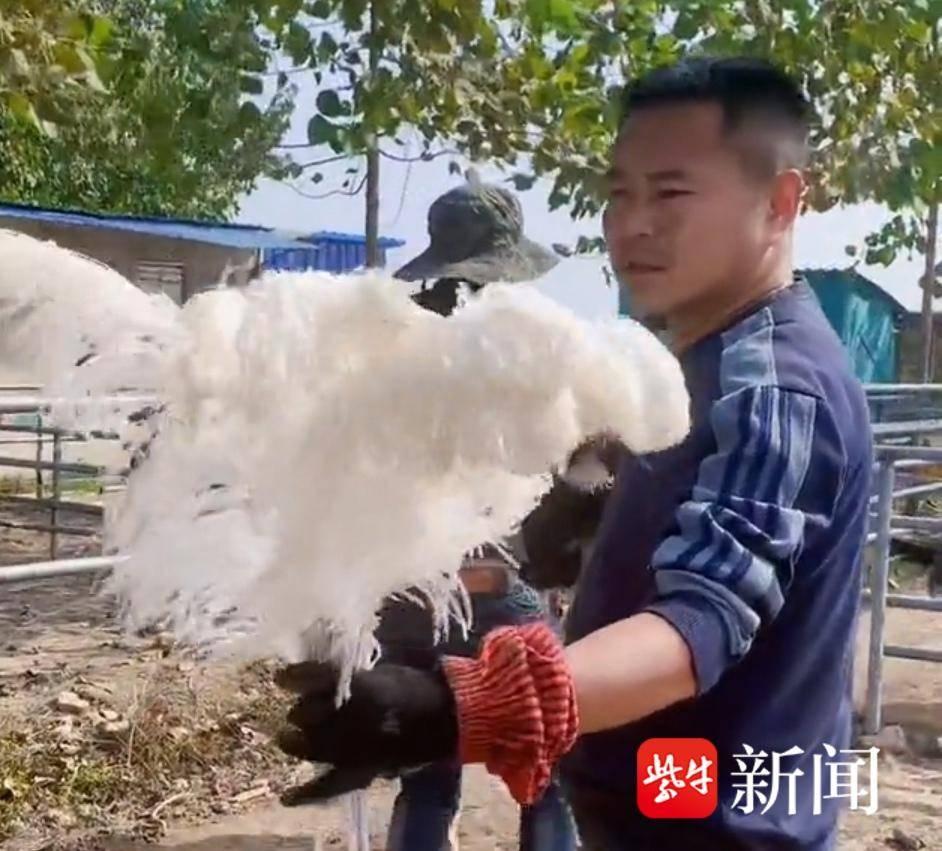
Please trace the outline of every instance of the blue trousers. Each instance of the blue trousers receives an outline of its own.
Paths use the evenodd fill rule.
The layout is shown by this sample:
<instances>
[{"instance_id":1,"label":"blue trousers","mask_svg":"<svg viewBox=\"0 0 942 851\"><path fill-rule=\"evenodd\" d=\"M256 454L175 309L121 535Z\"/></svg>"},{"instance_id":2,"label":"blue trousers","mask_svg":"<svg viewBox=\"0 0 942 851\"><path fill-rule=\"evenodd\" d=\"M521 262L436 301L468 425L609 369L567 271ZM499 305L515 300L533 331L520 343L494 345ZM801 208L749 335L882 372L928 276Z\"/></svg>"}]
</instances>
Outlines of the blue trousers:
<instances>
[{"instance_id":1,"label":"blue trousers","mask_svg":"<svg viewBox=\"0 0 942 851\"><path fill-rule=\"evenodd\" d=\"M394 805L386 851L453 851L456 847L455 828L461 800L462 766L455 763L442 763L424 767L401 778L400 790ZM518 579L513 579L506 594L472 594L473 623L466 640L458 628L453 628L444 642L436 646L436 651L447 655L475 656L486 632L503 625L518 625L549 617L537 592ZM532 805L520 809L520 851L575 851L578 846L574 823L558 782L555 777L542 797Z\"/></svg>"},{"instance_id":2,"label":"blue trousers","mask_svg":"<svg viewBox=\"0 0 942 851\"><path fill-rule=\"evenodd\" d=\"M401 778L401 788L394 805L386 851L452 851L457 848L455 828L460 807L462 774L461 765L436 764ZM578 847L572 819L558 783L554 779L541 798L529 807L521 807L519 825L519 848L523 851L574 851Z\"/></svg>"}]
</instances>

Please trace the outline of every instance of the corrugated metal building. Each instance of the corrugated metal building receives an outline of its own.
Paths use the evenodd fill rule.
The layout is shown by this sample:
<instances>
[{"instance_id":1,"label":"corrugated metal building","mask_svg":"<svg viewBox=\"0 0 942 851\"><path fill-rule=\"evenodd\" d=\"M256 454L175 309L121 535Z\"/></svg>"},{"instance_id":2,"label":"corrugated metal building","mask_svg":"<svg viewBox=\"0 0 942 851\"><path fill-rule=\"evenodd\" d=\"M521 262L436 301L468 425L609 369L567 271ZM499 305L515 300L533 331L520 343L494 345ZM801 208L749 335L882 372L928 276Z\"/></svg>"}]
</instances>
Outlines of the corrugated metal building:
<instances>
[{"instance_id":1,"label":"corrugated metal building","mask_svg":"<svg viewBox=\"0 0 942 851\"><path fill-rule=\"evenodd\" d=\"M898 382L900 373L900 346L901 331L907 311L903 305L877 284L853 270L829 269L803 269L797 273L805 277L817 296L830 323L840 336L850 355L857 377L865 383ZM621 315L631 315L626 288L621 287L619 293L619 311Z\"/></svg>"},{"instance_id":2,"label":"corrugated metal building","mask_svg":"<svg viewBox=\"0 0 942 851\"><path fill-rule=\"evenodd\" d=\"M0 227L20 231L39 238L50 240L106 263L146 290L162 290L180 303L195 293L213 286L224 280L236 285L243 284L261 269L299 270L314 269L340 273L349 272L365 265L365 240L363 236L324 231L308 234L281 231L260 226L163 218L134 217L48 209L16 204L0 204ZM381 238L381 260L385 264L387 250L405 244L400 240Z\"/></svg>"}]
</instances>

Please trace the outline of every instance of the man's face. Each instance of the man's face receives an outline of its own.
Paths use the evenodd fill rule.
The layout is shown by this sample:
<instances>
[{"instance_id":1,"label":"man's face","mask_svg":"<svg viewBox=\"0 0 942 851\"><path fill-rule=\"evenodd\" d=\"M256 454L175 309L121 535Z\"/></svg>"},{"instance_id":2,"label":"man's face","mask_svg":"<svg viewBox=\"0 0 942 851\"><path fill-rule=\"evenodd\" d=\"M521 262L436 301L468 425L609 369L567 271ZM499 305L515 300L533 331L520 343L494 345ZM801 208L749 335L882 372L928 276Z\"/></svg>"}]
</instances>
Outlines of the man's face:
<instances>
[{"instance_id":1,"label":"man's face","mask_svg":"<svg viewBox=\"0 0 942 851\"><path fill-rule=\"evenodd\" d=\"M773 181L763 181L747 170L735 140L724 132L719 104L671 104L637 111L623 126L613 150L608 203L602 221L613 268L622 285L627 286L633 313L665 317L688 311L753 277L775 234L770 197Z\"/></svg>"}]
</instances>

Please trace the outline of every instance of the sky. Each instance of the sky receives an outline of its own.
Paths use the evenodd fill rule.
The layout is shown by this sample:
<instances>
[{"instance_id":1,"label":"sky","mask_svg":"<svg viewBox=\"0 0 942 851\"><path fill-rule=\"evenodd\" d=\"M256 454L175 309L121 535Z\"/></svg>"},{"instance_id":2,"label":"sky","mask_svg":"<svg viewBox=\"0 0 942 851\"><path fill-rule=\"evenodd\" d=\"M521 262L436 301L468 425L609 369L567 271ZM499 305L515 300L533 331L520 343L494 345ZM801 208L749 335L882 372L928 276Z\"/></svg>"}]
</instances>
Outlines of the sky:
<instances>
[{"instance_id":1,"label":"sky","mask_svg":"<svg viewBox=\"0 0 942 851\"><path fill-rule=\"evenodd\" d=\"M449 173L449 156L431 161L407 164L384 159L381 164L380 196L380 234L404 240L407 245L389 252L387 268L392 272L428 246L426 218L429 205L441 194L463 182L463 176ZM323 230L364 233L365 195L318 198L305 197L290 185L265 179L243 200L237 221L307 233ZM795 264L797 268L844 268L851 261L845 250L847 245L863 246L864 238L890 217L889 212L875 204L833 209L824 214L807 214L797 223ZM602 257L560 258L560 263L537 283L539 289L589 320L617 314L617 289L606 285ZM555 243L574 245L579 235L597 236L602 232L597 218L573 221L566 210L549 211L550 180L540 180L529 190L517 193L524 212L525 234L548 247ZM901 255L891 267L859 265L857 270L887 290L911 310L919 310L922 295L917 283L923 271L922 257ZM321 194L340 187L348 162L324 167L325 180L314 187L309 180L296 183L305 193ZM305 142L306 113L299 109L284 139L288 143ZM313 103L316 92L313 81L298 80L298 103ZM510 175L486 164L474 164L484 180L500 182ZM324 150L310 149L298 153L301 160L324 156ZM410 148L396 149L397 154L409 154ZM471 163L458 159L463 168Z\"/></svg>"}]
</instances>

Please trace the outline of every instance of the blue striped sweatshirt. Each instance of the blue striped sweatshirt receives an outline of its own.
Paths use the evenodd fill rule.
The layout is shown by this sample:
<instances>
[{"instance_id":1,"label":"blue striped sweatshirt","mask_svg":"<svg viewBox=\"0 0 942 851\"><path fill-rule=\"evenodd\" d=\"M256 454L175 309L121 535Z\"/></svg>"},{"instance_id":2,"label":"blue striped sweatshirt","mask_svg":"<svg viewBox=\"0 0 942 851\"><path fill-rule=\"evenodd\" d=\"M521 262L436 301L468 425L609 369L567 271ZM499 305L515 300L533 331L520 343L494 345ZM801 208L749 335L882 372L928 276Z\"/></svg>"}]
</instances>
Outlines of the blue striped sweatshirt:
<instances>
[{"instance_id":1,"label":"blue striped sweatshirt","mask_svg":"<svg viewBox=\"0 0 942 851\"><path fill-rule=\"evenodd\" d=\"M666 452L626 459L619 470L589 563L581 577L566 629L569 641L642 611L654 612L673 624L691 649L697 685L697 696L628 726L583 737L562 765L577 811L584 794L594 801L591 815L616 848L826 849L833 846L841 798L822 800L829 787L815 787L814 759L828 760L827 748L850 748L853 650L873 457L867 403L844 349L809 287L799 280L683 353L681 362L691 397L692 429L684 443ZM703 737L717 746L720 806L704 821L646 819L635 804L636 750L648 737ZM794 782L782 776L779 794L744 803L741 756L750 749L768 755L793 751L779 763L783 771L801 773ZM642 654L645 647L624 647L625 654ZM796 783L789 801L787 782Z\"/></svg>"}]
</instances>

